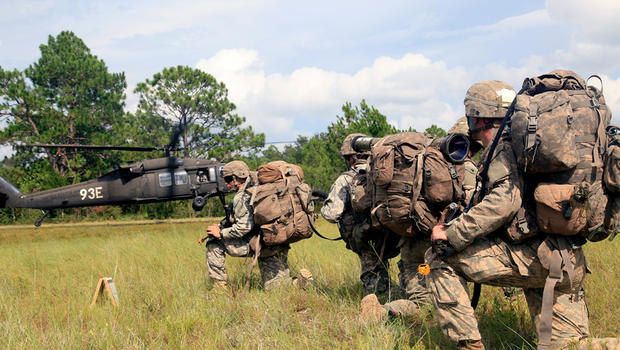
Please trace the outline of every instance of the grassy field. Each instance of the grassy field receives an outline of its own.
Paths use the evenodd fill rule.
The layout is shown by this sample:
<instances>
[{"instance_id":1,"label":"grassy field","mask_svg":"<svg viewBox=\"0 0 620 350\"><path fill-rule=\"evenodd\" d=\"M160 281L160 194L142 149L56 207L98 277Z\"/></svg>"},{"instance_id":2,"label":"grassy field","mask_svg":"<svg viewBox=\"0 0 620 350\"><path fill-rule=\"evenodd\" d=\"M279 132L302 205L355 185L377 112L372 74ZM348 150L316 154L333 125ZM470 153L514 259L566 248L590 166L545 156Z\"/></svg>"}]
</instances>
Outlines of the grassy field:
<instances>
[{"instance_id":1,"label":"grassy field","mask_svg":"<svg viewBox=\"0 0 620 350\"><path fill-rule=\"evenodd\" d=\"M431 312L416 320L392 320L383 324L360 325L357 321L361 291L358 259L339 242L328 242L317 237L294 244L289 256L289 264L293 273L304 267L313 272L317 285L305 291L287 288L273 292L263 292L257 268L252 276L250 293L244 291L248 259L228 258L227 265L232 287L231 293L213 292L206 273L204 248L195 242L203 234L206 222L176 222L153 225L109 226L65 226L35 228L0 228L0 348L19 349L54 348L108 348L131 349L155 348L260 349L349 349L443 349L453 346L445 340ZM616 336L620 333L619 310L620 244L618 239L611 243L589 244L586 248L592 272L586 286L593 336ZM485 344L491 349L531 349L535 336L522 295L510 301L497 288L483 287L483 295L477 311ZM105 276L113 277L121 304L115 308L107 301L90 307L97 280ZM318 229L331 236L336 236L336 227L319 220ZM392 268L392 275L396 281L397 270Z\"/></svg>"}]
</instances>

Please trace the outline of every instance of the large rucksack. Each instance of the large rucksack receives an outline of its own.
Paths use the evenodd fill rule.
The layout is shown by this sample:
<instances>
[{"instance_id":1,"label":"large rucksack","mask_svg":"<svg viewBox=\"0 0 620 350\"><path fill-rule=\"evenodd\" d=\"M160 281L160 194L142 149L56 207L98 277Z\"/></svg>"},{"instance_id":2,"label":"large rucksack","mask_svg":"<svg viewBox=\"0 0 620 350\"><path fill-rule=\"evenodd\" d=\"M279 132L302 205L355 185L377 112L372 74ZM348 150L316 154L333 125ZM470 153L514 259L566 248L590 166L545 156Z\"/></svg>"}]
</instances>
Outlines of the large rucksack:
<instances>
[{"instance_id":1,"label":"large rucksack","mask_svg":"<svg viewBox=\"0 0 620 350\"><path fill-rule=\"evenodd\" d=\"M603 182L607 191L609 198L605 213L605 218L604 225L609 231L605 232L601 236L599 240L604 238L611 233L610 239L613 239L620 230L620 127L611 125L606 128L607 140L607 147L604 159L604 167Z\"/></svg>"},{"instance_id":2,"label":"large rucksack","mask_svg":"<svg viewBox=\"0 0 620 350\"><path fill-rule=\"evenodd\" d=\"M588 87L585 80L575 73L567 70L555 70L547 74L525 80L522 91L517 95L514 107L514 112L510 119L510 138L512 147L520 167L526 176L527 184L526 195L534 198L537 229L543 232L571 236L593 237L602 228L607 199L602 186L603 163L606 141L605 128L611 119L611 114L605 103L602 92L593 87Z\"/></svg>"},{"instance_id":3,"label":"large rucksack","mask_svg":"<svg viewBox=\"0 0 620 350\"><path fill-rule=\"evenodd\" d=\"M462 180L465 172L463 164L448 162L440 150L440 144L423 133L407 132L384 136L372 146L368 172L366 178L355 178L352 193L352 205L355 211L369 210L373 226L403 236L430 235L432 229L438 222L441 211L451 202L462 204L465 197L462 187Z\"/></svg>"},{"instance_id":4,"label":"large rucksack","mask_svg":"<svg viewBox=\"0 0 620 350\"><path fill-rule=\"evenodd\" d=\"M275 161L259 166L257 170L258 185L248 189L252 196L250 202L254 210L254 223L260 228L262 241L266 245L289 244L312 236L312 224L315 218L314 213L314 206L311 200L311 187L303 181L303 171L299 166L280 161Z\"/></svg>"}]
</instances>

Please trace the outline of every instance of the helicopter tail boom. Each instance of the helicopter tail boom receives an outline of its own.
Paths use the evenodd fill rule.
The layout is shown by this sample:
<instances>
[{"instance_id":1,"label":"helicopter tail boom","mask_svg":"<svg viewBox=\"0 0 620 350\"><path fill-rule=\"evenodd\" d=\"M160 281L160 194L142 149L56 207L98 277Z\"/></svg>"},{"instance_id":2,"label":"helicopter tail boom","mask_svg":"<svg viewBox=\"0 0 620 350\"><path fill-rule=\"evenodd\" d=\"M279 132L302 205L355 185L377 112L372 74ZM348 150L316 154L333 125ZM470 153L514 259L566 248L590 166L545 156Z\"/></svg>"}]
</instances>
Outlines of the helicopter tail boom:
<instances>
[{"instance_id":1,"label":"helicopter tail boom","mask_svg":"<svg viewBox=\"0 0 620 350\"><path fill-rule=\"evenodd\" d=\"M22 202L24 197L23 193L7 180L0 175L0 194L2 198L0 201L0 207L17 207L17 204Z\"/></svg>"}]
</instances>

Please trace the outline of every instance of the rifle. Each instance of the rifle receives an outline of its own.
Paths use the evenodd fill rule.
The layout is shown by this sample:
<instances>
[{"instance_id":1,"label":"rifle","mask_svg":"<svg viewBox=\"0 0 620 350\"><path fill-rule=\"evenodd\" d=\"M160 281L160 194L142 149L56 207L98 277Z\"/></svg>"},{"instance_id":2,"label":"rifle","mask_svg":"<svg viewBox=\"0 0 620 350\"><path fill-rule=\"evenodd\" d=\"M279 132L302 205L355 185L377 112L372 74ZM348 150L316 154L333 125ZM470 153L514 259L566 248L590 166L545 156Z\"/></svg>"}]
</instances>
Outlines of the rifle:
<instances>
[{"instance_id":1,"label":"rifle","mask_svg":"<svg viewBox=\"0 0 620 350\"><path fill-rule=\"evenodd\" d=\"M328 196L328 193L324 191L316 189L315 188L312 192L312 196L311 200L315 201L322 200L326 200Z\"/></svg>"},{"instance_id":2,"label":"rifle","mask_svg":"<svg viewBox=\"0 0 620 350\"><path fill-rule=\"evenodd\" d=\"M457 253L456 249L447 241L443 240L431 240L431 246L432 252L428 259L425 263L418 266L418 276L422 278L430 273L430 264L438 257L448 257ZM450 203L441 214L440 221L446 224L450 222L462 214L460 207L455 203ZM481 289L481 284L475 282L471 302L472 309L476 309L480 297Z\"/></svg>"},{"instance_id":3,"label":"rifle","mask_svg":"<svg viewBox=\"0 0 620 350\"><path fill-rule=\"evenodd\" d=\"M421 264L418 269L419 273L423 275L427 275L430 271L430 263L438 257L450 256L455 254L456 250L446 241L442 240L432 240L431 243L432 253L428 260L425 264ZM453 202L451 203L442 211L439 222L442 222L443 224L447 224L462 214L462 212L459 205Z\"/></svg>"},{"instance_id":4,"label":"rifle","mask_svg":"<svg viewBox=\"0 0 620 350\"><path fill-rule=\"evenodd\" d=\"M225 208L226 214L224 218L220 220L219 224L218 225L221 229L229 227L231 227L233 223L231 216L232 216L233 208L233 202L231 201ZM198 240L198 244L201 244L209 239L209 234Z\"/></svg>"}]
</instances>

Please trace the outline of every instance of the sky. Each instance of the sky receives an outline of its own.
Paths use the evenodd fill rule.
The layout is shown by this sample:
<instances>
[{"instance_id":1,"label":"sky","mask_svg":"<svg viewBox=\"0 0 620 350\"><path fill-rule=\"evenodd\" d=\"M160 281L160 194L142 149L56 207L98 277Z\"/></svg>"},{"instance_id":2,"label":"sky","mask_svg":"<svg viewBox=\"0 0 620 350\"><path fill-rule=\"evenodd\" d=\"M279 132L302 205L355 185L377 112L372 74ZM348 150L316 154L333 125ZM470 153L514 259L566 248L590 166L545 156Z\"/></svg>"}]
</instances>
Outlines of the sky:
<instances>
[{"instance_id":1,"label":"sky","mask_svg":"<svg viewBox=\"0 0 620 350\"><path fill-rule=\"evenodd\" d=\"M346 101L358 106L363 98L386 116L389 122L401 129L413 128L423 130L433 124L448 129L464 113L463 100L466 90L475 82L491 79L503 80L518 90L524 78L540 75L555 69L571 69L586 78L594 73L602 77L605 97L612 112L620 110L620 2L611 0L485 1L438 0L434 1L368 1L364 0L322 1L231 0L175 1L147 0L132 1L0 0L0 66L4 69L24 69L40 58L39 45L47 43L48 35L56 36L63 30L73 31L107 65L110 72L125 72L128 85L126 106L131 112L137 107L137 98L133 91L137 84L170 66L184 65L204 70L229 88L229 99L237 106L237 110L256 131L265 133L267 142L287 141L321 132L342 113L341 108Z\"/></svg>"}]
</instances>

